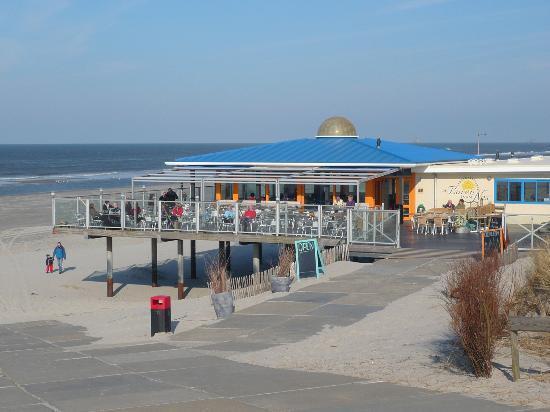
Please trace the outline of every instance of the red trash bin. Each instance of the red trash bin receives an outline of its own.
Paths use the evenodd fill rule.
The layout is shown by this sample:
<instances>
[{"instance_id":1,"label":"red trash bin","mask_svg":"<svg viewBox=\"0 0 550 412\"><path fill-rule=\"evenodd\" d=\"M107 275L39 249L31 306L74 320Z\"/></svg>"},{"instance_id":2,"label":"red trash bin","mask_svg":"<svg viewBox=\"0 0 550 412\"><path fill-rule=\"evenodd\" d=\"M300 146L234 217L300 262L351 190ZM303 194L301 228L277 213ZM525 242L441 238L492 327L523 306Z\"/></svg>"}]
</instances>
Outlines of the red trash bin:
<instances>
[{"instance_id":1,"label":"red trash bin","mask_svg":"<svg viewBox=\"0 0 550 412\"><path fill-rule=\"evenodd\" d=\"M150 297L151 323L151 336L158 332L171 332L171 301L170 296L162 295L157 296Z\"/></svg>"}]
</instances>

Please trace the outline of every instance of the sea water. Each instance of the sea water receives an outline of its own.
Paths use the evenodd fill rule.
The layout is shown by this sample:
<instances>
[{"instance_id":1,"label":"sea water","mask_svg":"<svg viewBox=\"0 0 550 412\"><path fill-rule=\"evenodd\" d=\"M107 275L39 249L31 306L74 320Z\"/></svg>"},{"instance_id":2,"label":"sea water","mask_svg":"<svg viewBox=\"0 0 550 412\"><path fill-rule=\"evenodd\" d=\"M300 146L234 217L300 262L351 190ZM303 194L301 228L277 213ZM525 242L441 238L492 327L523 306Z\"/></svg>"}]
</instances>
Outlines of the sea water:
<instances>
[{"instance_id":1,"label":"sea water","mask_svg":"<svg viewBox=\"0 0 550 412\"><path fill-rule=\"evenodd\" d=\"M42 192L58 192L72 190L123 187L129 186L132 177L149 172L154 172L166 168L164 162L191 155L231 149L244 146L236 144L71 144L53 145L0 145L0 195L28 194ZM507 158L512 151L517 156L527 156L535 154L550 154L550 143L481 143L480 150L481 154L492 155L498 150L501 154L501 158ZM452 144L448 143L434 143L429 146L477 154L477 143Z\"/></svg>"}]
</instances>

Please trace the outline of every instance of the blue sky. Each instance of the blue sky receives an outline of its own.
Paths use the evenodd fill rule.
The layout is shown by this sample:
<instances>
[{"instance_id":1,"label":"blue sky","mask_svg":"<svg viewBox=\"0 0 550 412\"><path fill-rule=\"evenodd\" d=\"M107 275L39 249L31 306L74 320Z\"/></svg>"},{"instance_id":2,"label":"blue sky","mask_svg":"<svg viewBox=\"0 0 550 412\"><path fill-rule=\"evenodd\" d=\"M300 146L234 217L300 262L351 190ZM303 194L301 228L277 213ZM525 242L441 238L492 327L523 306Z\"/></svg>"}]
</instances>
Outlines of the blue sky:
<instances>
[{"instance_id":1,"label":"blue sky","mask_svg":"<svg viewBox=\"0 0 550 412\"><path fill-rule=\"evenodd\" d=\"M324 117L341 114L353 120L361 136L374 136L403 141L442 142L474 141L477 131L487 131L486 141L550 141L550 1L540 0L451 1L439 0L347 1L292 0L288 1L116 1L20 0L0 2L0 143L44 143L259 142L313 136Z\"/></svg>"}]
</instances>

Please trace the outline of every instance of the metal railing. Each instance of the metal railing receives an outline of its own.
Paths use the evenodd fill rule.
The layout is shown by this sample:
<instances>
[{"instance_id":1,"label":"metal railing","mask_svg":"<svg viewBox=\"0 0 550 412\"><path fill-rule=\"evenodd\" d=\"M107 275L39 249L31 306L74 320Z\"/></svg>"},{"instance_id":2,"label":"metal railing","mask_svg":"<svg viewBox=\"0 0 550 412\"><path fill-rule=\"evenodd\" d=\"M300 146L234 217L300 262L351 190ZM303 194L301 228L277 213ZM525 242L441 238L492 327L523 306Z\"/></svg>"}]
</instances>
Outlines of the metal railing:
<instances>
[{"instance_id":1,"label":"metal railing","mask_svg":"<svg viewBox=\"0 0 550 412\"><path fill-rule=\"evenodd\" d=\"M528 214L513 214L505 213L503 216L503 224L505 236L509 244L517 246L518 250L535 250L547 247L550 243L550 214L540 214L536 215Z\"/></svg>"},{"instance_id":2,"label":"metal railing","mask_svg":"<svg viewBox=\"0 0 550 412\"><path fill-rule=\"evenodd\" d=\"M289 236L340 239L347 243L360 243L399 246L399 212L361 208L354 208L320 205L302 205L292 202L221 201L209 202L187 201L181 202L160 201L143 198L134 199L118 198L107 195L83 198L53 198L52 205L53 226L60 227L157 231L207 232L214 233L240 233L270 236Z\"/></svg>"}]
</instances>

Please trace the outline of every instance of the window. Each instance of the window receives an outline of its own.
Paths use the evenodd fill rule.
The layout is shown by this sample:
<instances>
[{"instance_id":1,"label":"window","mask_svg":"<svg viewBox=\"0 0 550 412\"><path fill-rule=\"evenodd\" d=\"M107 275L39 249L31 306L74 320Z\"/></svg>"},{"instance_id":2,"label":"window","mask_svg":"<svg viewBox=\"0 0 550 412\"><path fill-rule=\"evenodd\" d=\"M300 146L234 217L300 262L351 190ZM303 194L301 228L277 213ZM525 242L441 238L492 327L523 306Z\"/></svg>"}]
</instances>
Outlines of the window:
<instances>
[{"instance_id":1,"label":"window","mask_svg":"<svg viewBox=\"0 0 550 412\"><path fill-rule=\"evenodd\" d=\"M537 182L537 202L550 202L550 194L549 190L550 182Z\"/></svg>"},{"instance_id":2,"label":"window","mask_svg":"<svg viewBox=\"0 0 550 412\"><path fill-rule=\"evenodd\" d=\"M550 203L550 180L531 180L509 179L495 179L495 203L507 203L511 202L518 203Z\"/></svg>"},{"instance_id":3,"label":"window","mask_svg":"<svg viewBox=\"0 0 550 412\"><path fill-rule=\"evenodd\" d=\"M523 197L524 201L529 202L535 202L536 200L536 187L537 183L535 182L524 182L524 188Z\"/></svg>"},{"instance_id":4,"label":"window","mask_svg":"<svg viewBox=\"0 0 550 412\"><path fill-rule=\"evenodd\" d=\"M496 196L496 201L499 202L504 202L508 201L508 182L506 181L498 181L497 183Z\"/></svg>"}]
</instances>

